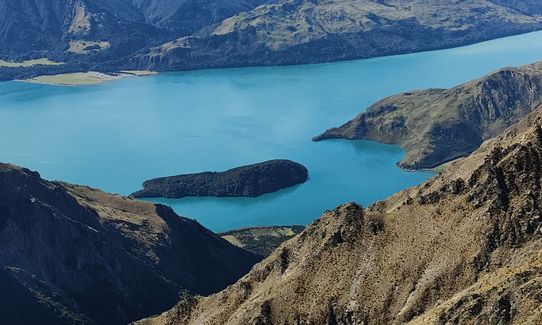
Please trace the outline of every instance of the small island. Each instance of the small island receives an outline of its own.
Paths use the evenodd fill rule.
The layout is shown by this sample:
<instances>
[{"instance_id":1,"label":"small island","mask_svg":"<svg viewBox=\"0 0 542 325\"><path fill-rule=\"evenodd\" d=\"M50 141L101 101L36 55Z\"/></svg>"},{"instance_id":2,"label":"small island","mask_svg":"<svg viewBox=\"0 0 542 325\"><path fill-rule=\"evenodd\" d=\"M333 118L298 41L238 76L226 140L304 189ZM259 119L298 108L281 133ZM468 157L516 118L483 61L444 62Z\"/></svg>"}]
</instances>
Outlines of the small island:
<instances>
[{"instance_id":1,"label":"small island","mask_svg":"<svg viewBox=\"0 0 542 325\"><path fill-rule=\"evenodd\" d=\"M236 168L223 172L205 172L152 179L144 182L142 190L136 192L130 195L137 198L166 198L199 197L255 197L307 182L308 176L308 171L303 165L289 160L271 160L259 163Z\"/></svg>"}]
</instances>

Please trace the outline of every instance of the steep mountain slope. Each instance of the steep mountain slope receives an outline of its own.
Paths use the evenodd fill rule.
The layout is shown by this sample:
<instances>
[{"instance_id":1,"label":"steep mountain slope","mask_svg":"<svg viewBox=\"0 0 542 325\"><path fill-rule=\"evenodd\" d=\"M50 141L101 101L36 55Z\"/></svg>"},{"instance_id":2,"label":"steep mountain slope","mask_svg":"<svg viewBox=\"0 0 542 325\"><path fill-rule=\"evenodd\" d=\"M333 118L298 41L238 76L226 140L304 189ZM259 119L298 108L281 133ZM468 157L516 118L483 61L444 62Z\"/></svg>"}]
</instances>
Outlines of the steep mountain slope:
<instances>
[{"instance_id":1,"label":"steep mountain slope","mask_svg":"<svg viewBox=\"0 0 542 325\"><path fill-rule=\"evenodd\" d=\"M85 54L95 54L103 50L114 57L126 55L147 45L153 44L167 38L167 33L145 23L144 17L130 4L123 0L31 0L27 1L9 0L0 0L0 56L4 59L15 59L26 56L42 56L58 54L69 54L71 49L70 43L77 42L105 42L103 47L86 50Z\"/></svg>"},{"instance_id":2,"label":"steep mountain slope","mask_svg":"<svg viewBox=\"0 0 542 325\"><path fill-rule=\"evenodd\" d=\"M507 1L469 0L388 0L384 1L370 0L279 0L267 5L260 6L249 12L244 12L223 21L215 26L211 26L192 36L181 38L152 49L133 58L132 65L139 68L168 69L187 69L213 67L310 63L359 58L363 58L456 46L542 28L542 18L538 5L522 6L522 11L517 10L518 5Z\"/></svg>"},{"instance_id":3,"label":"steep mountain slope","mask_svg":"<svg viewBox=\"0 0 542 325\"><path fill-rule=\"evenodd\" d=\"M177 216L170 208L111 195L85 187L46 181L36 173L10 165L0 164L0 304L0 323L5 324L121 324L165 310L177 302L181 290L196 294L208 294L223 289L247 272L258 259L255 255L233 246L194 221Z\"/></svg>"},{"instance_id":4,"label":"steep mountain slope","mask_svg":"<svg viewBox=\"0 0 542 325\"><path fill-rule=\"evenodd\" d=\"M407 169L431 168L456 158L466 156L479 147L484 140L494 137L507 127L515 123L542 103L542 62L522 67L503 69L477 80L449 89L433 89L404 93L386 98L376 103L352 120L340 127L331 129L313 139L317 141L331 138L368 139L385 143L400 144L406 151L406 157L398 164Z\"/></svg>"},{"instance_id":5,"label":"steep mountain slope","mask_svg":"<svg viewBox=\"0 0 542 325\"><path fill-rule=\"evenodd\" d=\"M12 0L0 0L0 58L14 60L32 57L49 57L72 65L56 67L36 67L32 69L51 70L79 70L109 62L116 68L120 68L122 58L143 48L160 44L166 41L191 34L208 25L213 24L245 10L249 10L266 0L234 0L228 1L214 0L210 1L194 0L173 1L169 0L30 0L26 1ZM7 74L15 70L23 72L31 68L5 69Z\"/></svg>"},{"instance_id":6,"label":"steep mountain slope","mask_svg":"<svg viewBox=\"0 0 542 325\"><path fill-rule=\"evenodd\" d=\"M489 141L469 157L452 165L438 176L419 186L399 193L366 209L352 203L328 212L299 235L284 244L234 285L213 296L197 299L184 299L174 309L155 318L144 320L144 324L466 324L539 324L542 320L542 206L542 107L496 138Z\"/></svg>"},{"instance_id":7,"label":"steep mountain slope","mask_svg":"<svg viewBox=\"0 0 542 325\"><path fill-rule=\"evenodd\" d=\"M148 23L159 27L174 31L183 35L189 35L204 27L221 21L226 18L233 16L241 12L250 10L261 4L268 2L267 0L230 0L228 1L220 0L132 0L133 4L138 8L145 17Z\"/></svg>"}]
</instances>

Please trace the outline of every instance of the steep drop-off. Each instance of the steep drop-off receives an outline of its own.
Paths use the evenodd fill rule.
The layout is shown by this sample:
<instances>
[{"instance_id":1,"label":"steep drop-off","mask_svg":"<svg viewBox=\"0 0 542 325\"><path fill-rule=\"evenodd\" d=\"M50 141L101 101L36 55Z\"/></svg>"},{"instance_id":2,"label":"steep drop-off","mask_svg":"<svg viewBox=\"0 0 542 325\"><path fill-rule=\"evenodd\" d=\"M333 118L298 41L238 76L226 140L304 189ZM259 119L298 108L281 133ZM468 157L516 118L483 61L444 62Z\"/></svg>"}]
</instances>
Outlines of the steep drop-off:
<instances>
[{"instance_id":1,"label":"steep drop-off","mask_svg":"<svg viewBox=\"0 0 542 325\"><path fill-rule=\"evenodd\" d=\"M354 203L346 204L326 213L299 235L285 243L234 285L213 296L196 299L184 299L174 309L155 318L144 320L143 324L456 324L540 324L542 320L542 209L542 107L498 137L487 142L469 157L453 164L436 177L419 186L399 193L366 209Z\"/></svg>"},{"instance_id":2,"label":"steep drop-off","mask_svg":"<svg viewBox=\"0 0 542 325\"><path fill-rule=\"evenodd\" d=\"M404 93L386 98L376 103L352 120L340 127L330 129L313 139L317 141L331 138L364 139L400 145L406 152L405 158L398 164L402 167L409 169L431 168L457 158L466 156L479 147L484 140L494 137L507 127L515 123L542 103L542 62L518 68L505 68L480 79L449 89L433 89Z\"/></svg>"},{"instance_id":3,"label":"steep drop-off","mask_svg":"<svg viewBox=\"0 0 542 325\"><path fill-rule=\"evenodd\" d=\"M179 217L168 207L135 201L89 188L43 180L36 172L0 163L0 306L0 324L121 324L157 313L171 307L179 298L179 293L207 294L221 290L246 273L259 258L253 254L235 247L192 220Z\"/></svg>"}]
</instances>

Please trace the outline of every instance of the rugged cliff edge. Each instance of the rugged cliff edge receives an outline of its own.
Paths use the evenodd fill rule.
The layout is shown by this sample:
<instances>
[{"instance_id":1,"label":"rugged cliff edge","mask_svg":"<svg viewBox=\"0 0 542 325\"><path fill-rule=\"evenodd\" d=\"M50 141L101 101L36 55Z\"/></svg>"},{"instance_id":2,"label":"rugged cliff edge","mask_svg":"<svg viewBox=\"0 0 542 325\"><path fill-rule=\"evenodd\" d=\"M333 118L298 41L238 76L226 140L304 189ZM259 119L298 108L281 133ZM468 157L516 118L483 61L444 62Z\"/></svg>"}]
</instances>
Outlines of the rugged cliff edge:
<instances>
[{"instance_id":1,"label":"rugged cliff edge","mask_svg":"<svg viewBox=\"0 0 542 325\"><path fill-rule=\"evenodd\" d=\"M239 167L223 172L207 172L158 178L143 182L143 189L130 195L137 198L151 198L155 197L176 198L191 196L240 197L254 197L303 183L308 180L308 170L300 164L289 160L271 160L265 162Z\"/></svg>"},{"instance_id":2,"label":"rugged cliff edge","mask_svg":"<svg viewBox=\"0 0 542 325\"><path fill-rule=\"evenodd\" d=\"M409 169L431 168L469 154L481 145L484 140L494 137L507 127L515 123L542 103L542 64L541 62L518 68L505 68L480 79L449 89L433 89L404 93L386 98L376 103L355 118L340 127L330 129L313 140L318 141L331 138L364 139L400 145L406 152L405 158L398 164L402 167Z\"/></svg>"},{"instance_id":3,"label":"rugged cliff edge","mask_svg":"<svg viewBox=\"0 0 542 325\"><path fill-rule=\"evenodd\" d=\"M399 193L366 209L352 203L328 212L299 235L285 243L234 285L215 295L198 299L185 299L170 311L155 318L144 320L143 324L459 324L540 324L542 320L542 216L542 108L540 108L496 138L487 142L469 157L453 164L436 177L419 186Z\"/></svg>"},{"instance_id":4,"label":"rugged cliff edge","mask_svg":"<svg viewBox=\"0 0 542 325\"><path fill-rule=\"evenodd\" d=\"M259 258L230 244L192 220L179 217L168 207L130 200L124 197L108 194L86 187L42 180L38 173L10 165L0 164L0 307L0 324L123 324L170 308L179 298L180 292L207 294L221 290L246 273Z\"/></svg>"}]
</instances>

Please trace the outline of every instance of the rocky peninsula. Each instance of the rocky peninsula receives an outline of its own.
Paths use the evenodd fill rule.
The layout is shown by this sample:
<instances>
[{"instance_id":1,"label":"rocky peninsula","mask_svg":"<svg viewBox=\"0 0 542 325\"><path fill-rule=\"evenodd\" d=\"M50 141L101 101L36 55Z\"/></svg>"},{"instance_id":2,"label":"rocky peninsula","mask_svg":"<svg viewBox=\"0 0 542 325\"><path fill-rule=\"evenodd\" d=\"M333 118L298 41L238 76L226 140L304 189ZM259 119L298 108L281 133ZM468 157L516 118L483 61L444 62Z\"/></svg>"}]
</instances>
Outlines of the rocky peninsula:
<instances>
[{"instance_id":1,"label":"rocky peninsula","mask_svg":"<svg viewBox=\"0 0 542 325\"><path fill-rule=\"evenodd\" d=\"M448 89L430 89L403 93L386 98L376 103L350 121L339 127L329 129L312 140L317 141L333 138L341 138L357 140L372 140L384 143L400 145L406 152L405 158L399 163L400 167L407 169L417 169L432 168L470 154L480 146L482 142L499 134L506 128L514 124L542 103L542 61L528 66L504 68L479 79Z\"/></svg>"},{"instance_id":2,"label":"rocky peninsula","mask_svg":"<svg viewBox=\"0 0 542 325\"><path fill-rule=\"evenodd\" d=\"M179 198L192 196L199 197L207 196L222 197L255 197L303 183L308 180L308 171L303 165L289 160L272 160L231 169L224 172L207 172L164 177L148 180L143 183L143 189L132 194L131 197L142 198L160 197L169 198Z\"/></svg>"}]
</instances>

